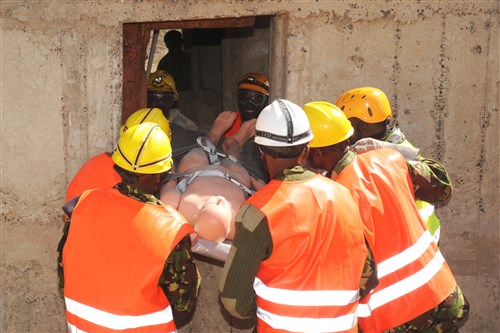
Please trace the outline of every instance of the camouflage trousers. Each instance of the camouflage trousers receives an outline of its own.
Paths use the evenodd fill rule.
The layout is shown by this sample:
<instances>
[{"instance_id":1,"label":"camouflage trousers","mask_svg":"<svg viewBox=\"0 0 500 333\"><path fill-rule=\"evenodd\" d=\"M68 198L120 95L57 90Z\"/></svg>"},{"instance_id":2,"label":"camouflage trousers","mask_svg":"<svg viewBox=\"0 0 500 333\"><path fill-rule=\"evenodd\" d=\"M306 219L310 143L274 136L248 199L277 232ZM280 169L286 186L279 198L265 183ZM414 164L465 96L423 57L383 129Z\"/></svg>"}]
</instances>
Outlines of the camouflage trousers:
<instances>
[{"instance_id":1,"label":"camouflage trousers","mask_svg":"<svg viewBox=\"0 0 500 333\"><path fill-rule=\"evenodd\" d=\"M464 325L468 318L470 305L458 285L457 285L451 294L441 303L436 307L416 318L404 324L384 332L386 333L452 333L457 332Z\"/></svg>"}]
</instances>

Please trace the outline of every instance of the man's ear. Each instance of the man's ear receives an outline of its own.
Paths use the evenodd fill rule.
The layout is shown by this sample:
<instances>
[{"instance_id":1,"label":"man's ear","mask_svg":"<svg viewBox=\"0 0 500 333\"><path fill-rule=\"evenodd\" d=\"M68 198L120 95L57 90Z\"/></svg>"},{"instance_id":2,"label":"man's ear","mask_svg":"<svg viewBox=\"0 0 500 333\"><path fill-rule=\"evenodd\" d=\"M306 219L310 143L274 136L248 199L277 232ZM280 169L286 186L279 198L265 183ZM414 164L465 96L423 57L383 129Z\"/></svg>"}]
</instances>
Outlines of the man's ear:
<instances>
[{"instance_id":1,"label":"man's ear","mask_svg":"<svg viewBox=\"0 0 500 333\"><path fill-rule=\"evenodd\" d=\"M368 124L362 121L359 121L354 129L356 131L362 134L367 130Z\"/></svg>"},{"instance_id":2,"label":"man's ear","mask_svg":"<svg viewBox=\"0 0 500 333\"><path fill-rule=\"evenodd\" d=\"M302 155L303 155L303 159L307 159L307 158L310 153L310 149L308 145L307 144L304 148Z\"/></svg>"},{"instance_id":3,"label":"man's ear","mask_svg":"<svg viewBox=\"0 0 500 333\"><path fill-rule=\"evenodd\" d=\"M302 166L307 165L307 159L310 152L309 146L308 145L304 146L304 147L302 152L298 158L297 163Z\"/></svg>"},{"instance_id":4,"label":"man's ear","mask_svg":"<svg viewBox=\"0 0 500 333\"><path fill-rule=\"evenodd\" d=\"M321 158L323 153L322 149L310 149L308 146L309 152L309 156L317 158Z\"/></svg>"}]
</instances>

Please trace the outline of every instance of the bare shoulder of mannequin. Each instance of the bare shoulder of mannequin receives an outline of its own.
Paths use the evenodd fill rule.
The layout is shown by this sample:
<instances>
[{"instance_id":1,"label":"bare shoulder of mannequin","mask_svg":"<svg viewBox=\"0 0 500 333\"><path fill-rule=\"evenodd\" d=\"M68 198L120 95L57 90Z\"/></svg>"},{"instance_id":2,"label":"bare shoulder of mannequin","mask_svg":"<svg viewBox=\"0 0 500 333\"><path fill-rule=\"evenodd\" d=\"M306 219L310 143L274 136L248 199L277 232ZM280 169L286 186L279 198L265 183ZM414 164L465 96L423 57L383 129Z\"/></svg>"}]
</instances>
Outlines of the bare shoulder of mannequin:
<instances>
[{"instance_id":1,"label":"bare shoulder of mannequin","mask_svg":"<svg viewBox=\"0 0 500 333\"><path fill-rule=\"evenodd\" d=\"M207 153L199 148L193 148L181 159L177 168L177 172L182 173L189 172L195 170L199 170L209 165L208 156L207 158Z\"/></svg>"},{"instance_id":2,"label":"bare shoulder of mannequin","mask_svg":"<svg viewBox=\"0 0 500 333\"><path fill-rule=\"evenodd\" d=\"M176 209L178 208L181 197L181 193L178 192L176 188L177 184L176 180L174 179L173 179L161 186L160 191L160 199L164 204L169 205Z\"/></svg>"},{"instance_id":3,"label":"bare shoulder of mannequin","mask_svg":"<svg viewBox=\"0 0 500 333\"><path fill-rule=\"evenodd\" d=\"M254 190L258 191L259 190L267 184L263 181L252 176L250 176L251 184L254 189Z\"/></svg>"}]
</instances>

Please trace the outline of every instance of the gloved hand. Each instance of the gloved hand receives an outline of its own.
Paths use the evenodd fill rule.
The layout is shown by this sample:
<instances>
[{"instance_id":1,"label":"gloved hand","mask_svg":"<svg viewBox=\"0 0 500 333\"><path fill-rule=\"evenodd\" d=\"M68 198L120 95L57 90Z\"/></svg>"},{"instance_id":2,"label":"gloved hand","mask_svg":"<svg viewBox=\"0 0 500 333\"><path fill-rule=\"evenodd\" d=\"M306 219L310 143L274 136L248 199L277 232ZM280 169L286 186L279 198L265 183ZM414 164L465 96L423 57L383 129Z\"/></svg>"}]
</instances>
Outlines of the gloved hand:
<instances>
[{"instance_id":1,"label":"gloved hand","mask_svg":"<svg viewBox=\"0 0 500 333\"><path fill-rule=\"evenodd\" d=\"M352 150L359 154L376 149L383 148L389 148L394 149L400 152L404 156L406 160L416 160L420 150L416 148L397 144L392 143L379 140L372 138L364 138L359 140L352 146Z\"/></svg>"}]
</instances>

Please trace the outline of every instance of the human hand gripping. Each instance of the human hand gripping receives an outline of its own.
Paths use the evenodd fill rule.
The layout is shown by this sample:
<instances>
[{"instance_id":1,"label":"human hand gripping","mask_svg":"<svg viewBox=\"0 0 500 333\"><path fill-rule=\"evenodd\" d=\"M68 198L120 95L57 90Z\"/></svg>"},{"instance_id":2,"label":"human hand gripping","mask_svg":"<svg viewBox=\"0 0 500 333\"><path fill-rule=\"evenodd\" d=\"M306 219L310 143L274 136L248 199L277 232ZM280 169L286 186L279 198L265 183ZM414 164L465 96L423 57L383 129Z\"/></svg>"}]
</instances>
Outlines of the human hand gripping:
<instances>
[{"instance_id":1,"label":"human hand gripping","mask_svg":"<svg viewBox=\"0 0 500 333\"><path fill-rule=\"evenodd\" d=\"M404 156L406 160L416 160L420 150L416 148L404 145L401 145L389 142L379 140L372 138L364 138L359 140L352 146L352 150L357 153L360 154L373 150L383 148L389 148L394 149L400 152Z\"/></svg>"}]
</instances>

